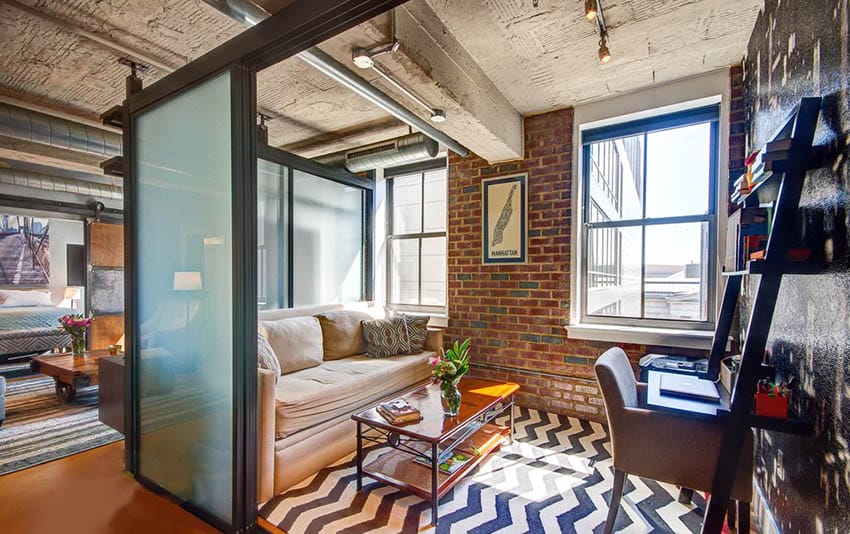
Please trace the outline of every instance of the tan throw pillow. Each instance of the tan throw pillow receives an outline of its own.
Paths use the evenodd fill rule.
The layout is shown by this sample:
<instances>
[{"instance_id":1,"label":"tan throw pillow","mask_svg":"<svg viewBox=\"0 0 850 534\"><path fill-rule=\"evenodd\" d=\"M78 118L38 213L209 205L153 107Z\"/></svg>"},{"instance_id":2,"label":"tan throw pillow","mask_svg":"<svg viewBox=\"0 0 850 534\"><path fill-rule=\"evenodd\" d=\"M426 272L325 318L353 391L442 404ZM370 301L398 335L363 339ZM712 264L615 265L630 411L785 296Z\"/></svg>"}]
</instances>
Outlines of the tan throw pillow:
<instances>
[{"instance_id":1,"label":"tan throw pillow","mask_svg":"<svg viewBox=\"0 0 850 534\"><path fill-rule=\"evenodd\" d=\"M374 358L380 358L407 353L409 349L409 339L405 322L399 316L387 319L366 321L362 321L363 333L367 346L367 355Z\"/></svg>"},{"instance_id":2,"label":"tan throw pillow","mask_svg":"<svg viewBox=\"0 0 850 534\"><path fill-rule=\"evenodd\" d=\"M367 349L362 329L361 322L373 320L371 316L363 312L348 310L340 310L321 313L316 316L320 323L322 332L324 356L324 360L333 360L365 353Z\"/></svg>"},{"instance_id":3,"label":"tan throw pillow","mask_svg":"<svg viewBox=\"0 0 850 534\"><path fill-rule=\"evenodd\" d=\"M280 364L281 372L285 374L317 366L322 363L323 355L322 334L318 319L314 317L295 317L274 321L261 321L260 323L265 330L267 338Z\"/></svg>"}]
</instances>

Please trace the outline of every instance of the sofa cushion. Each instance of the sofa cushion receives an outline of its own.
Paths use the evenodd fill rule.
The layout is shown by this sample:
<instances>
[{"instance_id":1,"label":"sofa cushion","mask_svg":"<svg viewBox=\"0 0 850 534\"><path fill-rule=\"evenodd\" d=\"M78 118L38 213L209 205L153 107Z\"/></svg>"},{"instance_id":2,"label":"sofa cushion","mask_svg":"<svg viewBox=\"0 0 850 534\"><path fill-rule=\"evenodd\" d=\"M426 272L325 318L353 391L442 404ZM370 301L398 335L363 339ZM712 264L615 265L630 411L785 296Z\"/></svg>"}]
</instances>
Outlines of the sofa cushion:
<instances>
[{"instance_id":1,"label":"sofa cushion","mask_svg":"<svg viewBox=\"0 0 850 534\"><path fill-rule=\"evenodd\" d=\"M261 321L260 323L266 332L267 338L280 364L281 372L285 374L317 366L322 363L323 353L321 328L318 320L314 317L294 317L273 321Z\"/></svg>"},{"instance_id":2,"label":"sofa cushion","mask_svg":"<svg viewBox=\"0 0 850 534\"><path fill-rule=\"evenodd\" d=\"M332 360L365 353L367 349L361 322L372 320L371 316L363 312L351 310L340 310L322 313L316 316L320 323L323 341L324 360Z\"/></svg>"},{"instance_id":3,"label":"sofa cushion","mask_svg":"<svg viewBox=\"0 0 850 534\"><path fill-rule=\"evenodd\" d=\"M428 379L432 370L427 361L433 355L432 351L417 354L397 356L393 358L376 359L363 355L325 362L320 366L283 376L275 387L276 421L276 437L282 437L319 424L345 414L349 414L365 408L381 399Z\"/></svg>"},{"instance_id":4,"label":"sofa cushion","mask_svg":"<svg viewBox=\"0 0 850 534\"><path fill-rule=\"evenodd\" d=\"M424 350L427 334L427 326L431 316L401 314L400 316L405 323L407 330L409 343L409 347L406 353L417 353Z\"/></svg>"},{"instance_id":5,"label":"sofa cushion","mask_svg":"<svg viewBox=\"0 0 850 534\"><path fill-rule=\"evenodd\" d=\"M258 333L258 352L257 354L258 368L269 370L273 372L276 383L281 373L281 369L280 364L274 351L266 337L267 331L262 327L262 331Z\"/></svg>"},{"instance_id":6,"label":"sofa cushion","mask_svg":"<svg viewBox=\"0 0 850 534\"><path fill-rule=\"evenodd\" d=\"M362 322L363 332L367 347L367 353L370 357L379 358L408 353L410 345L405 322L399 316L390 318Z\"/></svg>"}]
</instances>

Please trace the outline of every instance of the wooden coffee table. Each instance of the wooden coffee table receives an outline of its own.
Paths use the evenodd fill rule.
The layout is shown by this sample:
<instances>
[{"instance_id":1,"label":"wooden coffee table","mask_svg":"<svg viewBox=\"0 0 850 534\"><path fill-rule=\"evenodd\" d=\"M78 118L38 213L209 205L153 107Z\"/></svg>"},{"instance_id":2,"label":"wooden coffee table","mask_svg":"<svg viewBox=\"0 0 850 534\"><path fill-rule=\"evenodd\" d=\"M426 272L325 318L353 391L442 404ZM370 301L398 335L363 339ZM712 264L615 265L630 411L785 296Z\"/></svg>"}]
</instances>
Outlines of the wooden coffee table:
<instances>
[{"instance_id":1,"label":"wooden coffee table","mask_svg":"<svg viewBox=\"0 0 850 534\"><path fill-rule=\"evenodd\" d=\"M514 418L514 394L519 388L518 384L496 382L465 377L458 386L462 394L461 412L455 417L444 416L441 402L439 385L434 383L421 387L401 397L420 410L423 417L421 421L398 426L390 424L374 408L352 415L357 424L357 489L361 490L364 475L414 494L431 502L432 525L438 524L438 500L460 481L463 476L498 450L504 436L513 436ZM474 457L451 475L440 471L439 464L456 450L472 451ZM364 443L389 449L364 465ZM509 427L495 425L493 421L507 410L510 414ZM428 457L442 459L427 466L413 460L424 454Z\"/></svg>"},{"instance_id":2,"label":"wooden coffee table","mask_svg":"<svg viewBox=\"0 0 850 534\"><path fill-rule=\"evenodd\" d=\"M95 350L86 352L80 356L75 356L69 353L45 354L31 358L30 367L33 372L41 373L54 378L57 397L61 403L68 403L74 399L78 389L98 384L98 359L109 356L108 350Z\"/></svg>"}]
</instances>

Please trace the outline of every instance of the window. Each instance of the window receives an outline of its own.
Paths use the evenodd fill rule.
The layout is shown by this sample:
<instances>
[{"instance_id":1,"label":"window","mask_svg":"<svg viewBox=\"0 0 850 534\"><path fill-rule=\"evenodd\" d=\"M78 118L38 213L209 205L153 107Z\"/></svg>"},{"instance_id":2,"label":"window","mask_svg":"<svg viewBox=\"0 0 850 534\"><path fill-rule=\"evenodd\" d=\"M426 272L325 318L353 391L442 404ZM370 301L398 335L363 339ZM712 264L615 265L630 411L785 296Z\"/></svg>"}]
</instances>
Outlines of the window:
<instances>
[{"instance_id":1,"label":"window","mask_svg":"<svg viewBox=\"0 0 850 534\"><path fill-rule=\"evenodd\" d=\"M443 167L398 175L388 179L389 208L388 213L388 307L395 310L419 311L429 313L446 313L446 269L447 245L446 228L447 206L447 170Z\"/></svg>"},{"instance_id":2,"label":"window","mask_svg":"<svg viewBox=\"0 0 850 534\"><path fill-rule=\"evenodd\" d=\"M371 264L369 257L373 181L336 169L331 169L278 150L263 146L258 163L258 309L266 309L359 301L371 298Z\"/></svg>"},{"instance_id":3,"label":"window","mask_svg":"<svg viewBox=\"0 0 850 534\"><path fill-rule=\"evenodd\" d=\"M582 136L583 150L582 300L582 322L631 325L710 329L714 322L716 223L715 215L717 140L719 109L713 106L654 118L584 131Z\"/></svg>"}]
</instances>

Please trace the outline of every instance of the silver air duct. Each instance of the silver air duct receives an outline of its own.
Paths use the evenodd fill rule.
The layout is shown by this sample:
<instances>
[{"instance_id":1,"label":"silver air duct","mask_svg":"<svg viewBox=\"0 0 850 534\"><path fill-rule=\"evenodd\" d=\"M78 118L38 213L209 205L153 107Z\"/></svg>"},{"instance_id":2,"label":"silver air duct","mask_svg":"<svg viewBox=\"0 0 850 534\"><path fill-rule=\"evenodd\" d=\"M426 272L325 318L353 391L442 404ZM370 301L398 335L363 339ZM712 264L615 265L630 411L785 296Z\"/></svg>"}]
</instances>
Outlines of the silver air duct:
<instances>
[{"instance_id":1,"label":"silver air duct","mask_svg":"<svg viewBox=\"0 0 850 534\"><path fill-rule=\"evenodd\" d=\"M122 201L123 195L121 187L49 175L40 173L7 168L0 168L0 184L11 187L21 187L49 192L74 195L79 197L114 200Z\"/></svg>"},{"instance_id":2,"label":"silver air duct","mask_svg":"<svg viewBox=\"0 0 850 534\"><path fill-rule=\"evenodd\" d=\"M413 113L317 47L313 47L300 53L295 56L302 60L398 119L461 156L466 157L470 153L468 149L417 115ZM271 15L249 0L203 0L209 5L247 26L252 26Z\"/></svg>"},{"instance_id":3,"label":"silver air duct","mask_svg":"<svg viewBox=\"0 0 850 534\"><path fill-rule=\"evenodd\" d=\"M89 126L0 102L0 135L16 139L107 158L122 155L122 139L120 134Z\"/></svg>"},{"instance_id":4,"label":"silver air duct","mask_svg":"<svg viewBox=\"0 0 850 534\"><path fill-rule=\"evenodd\" d=\"M394 139L314 158L317 162L336 167L343 167L354 173L380 168L392 167L424 160L435 157L438 152L438 143L420 133L414 133Z\"/></svg>"}]
</instances>

